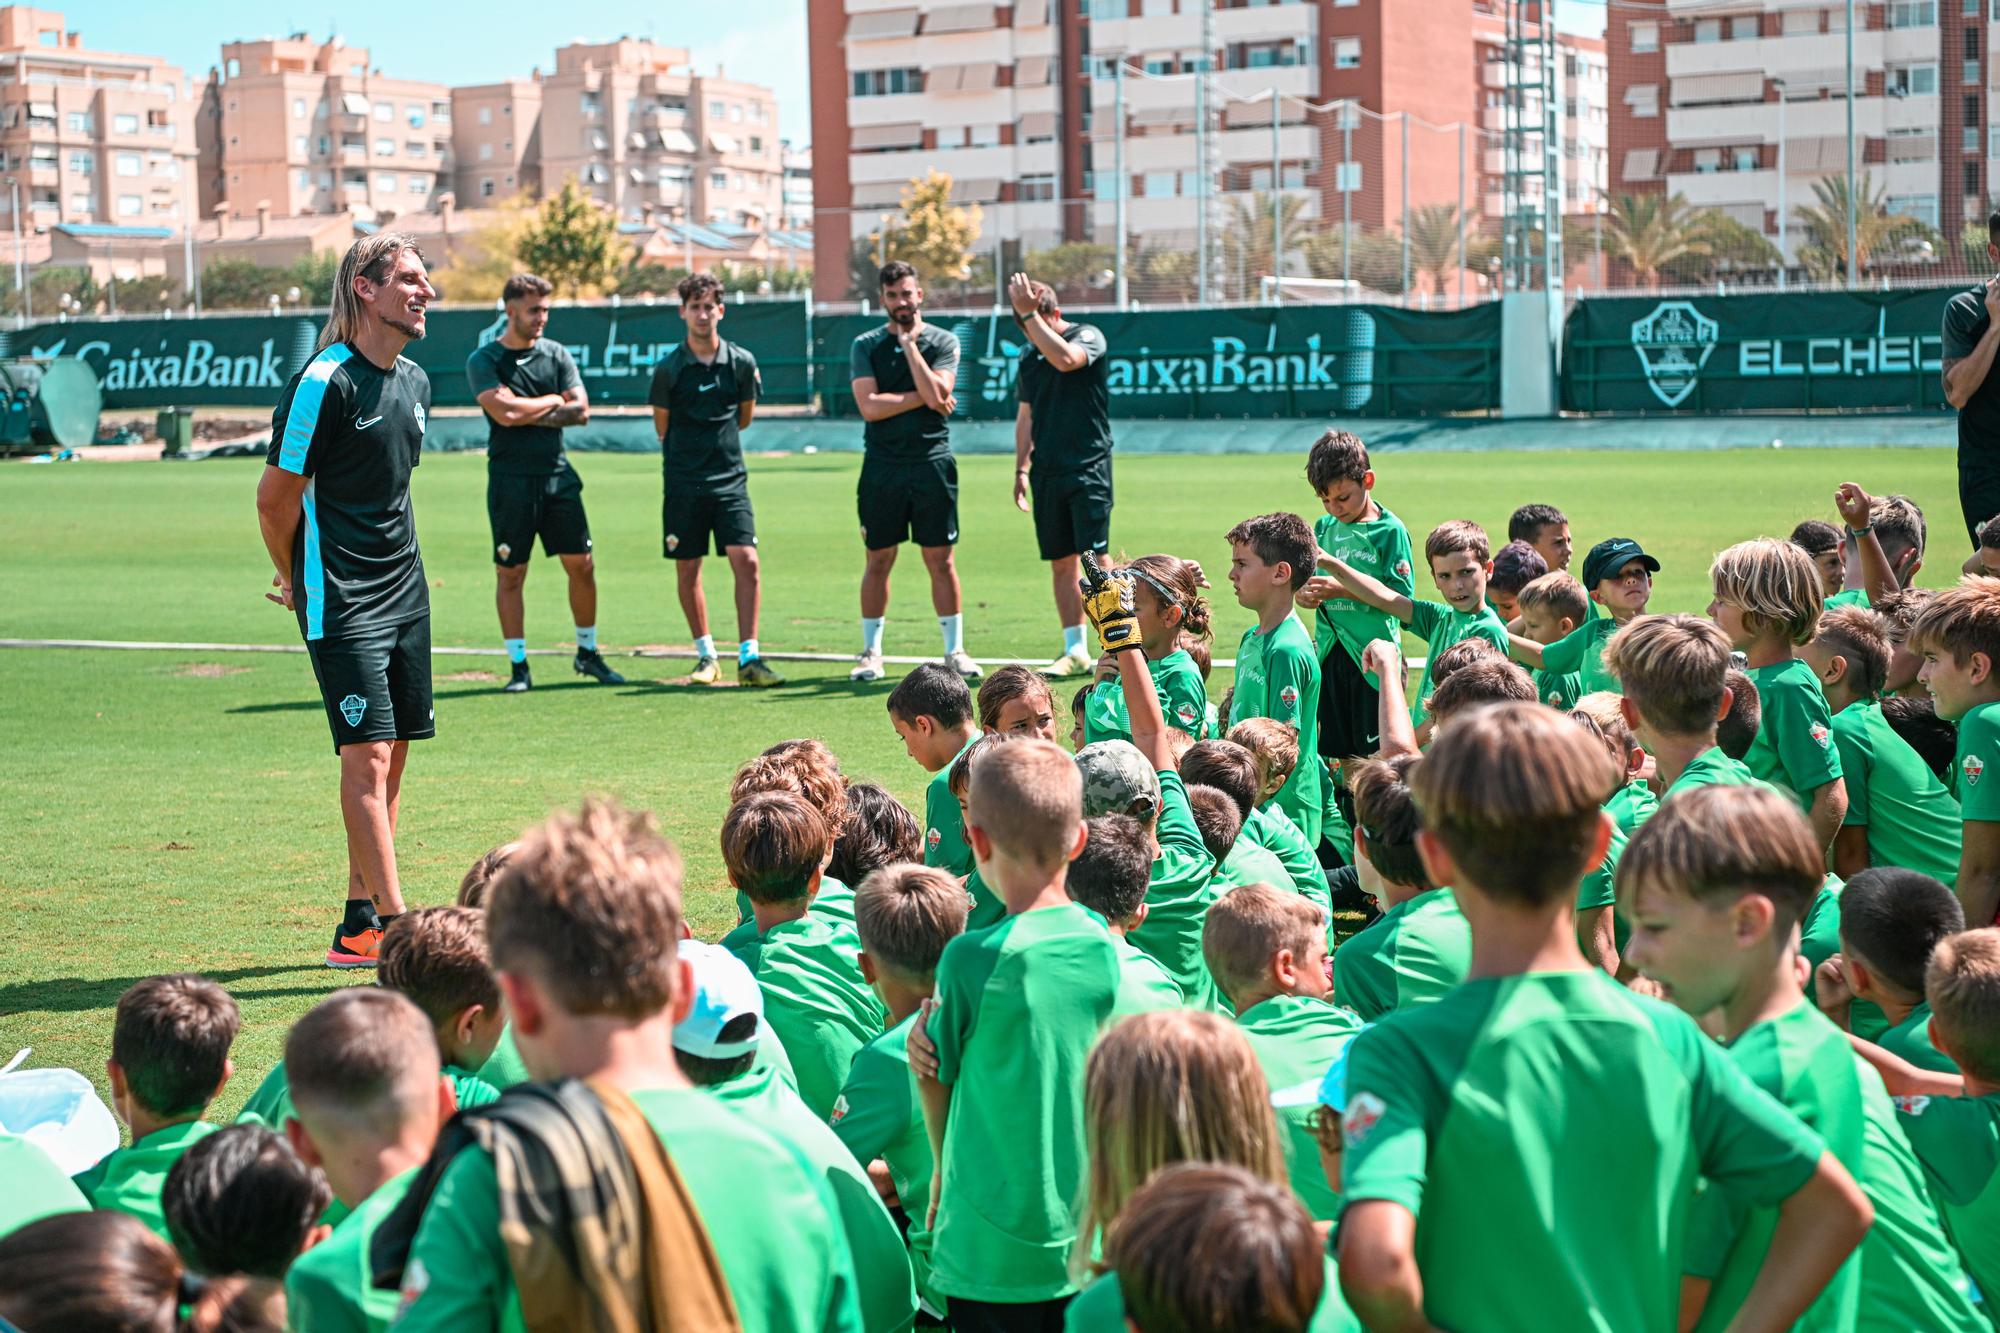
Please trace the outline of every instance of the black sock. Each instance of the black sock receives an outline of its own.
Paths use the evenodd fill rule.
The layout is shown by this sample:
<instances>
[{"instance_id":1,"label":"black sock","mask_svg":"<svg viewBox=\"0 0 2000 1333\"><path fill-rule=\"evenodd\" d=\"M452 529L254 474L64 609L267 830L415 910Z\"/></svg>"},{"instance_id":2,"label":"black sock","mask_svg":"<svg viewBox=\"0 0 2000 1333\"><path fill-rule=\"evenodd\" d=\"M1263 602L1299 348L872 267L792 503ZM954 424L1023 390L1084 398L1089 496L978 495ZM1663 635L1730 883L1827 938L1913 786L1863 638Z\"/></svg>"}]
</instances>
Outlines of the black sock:
<instances>
[{"instance_id":1,"label":"black sock","mask_svg":"<svg viewBox=\"0 0 2000 1333\"><path fill-rule=\"evenodd\" d=\"M376 916L371 898L362 897L346 899L343 923L343 928L352 931L374 928L377 926Z\"/></svg>"},{"instance_id":2,"label":"black sock","mask_svg":"<svg viewBox=\"0 0 2000 1333\"><path fill-rule=\"evenodd\" d=\"M395 914L382 914L377 917L377 928L386 931L395 920L399 919L401 913Z\"/></svg>"}]
</instances>

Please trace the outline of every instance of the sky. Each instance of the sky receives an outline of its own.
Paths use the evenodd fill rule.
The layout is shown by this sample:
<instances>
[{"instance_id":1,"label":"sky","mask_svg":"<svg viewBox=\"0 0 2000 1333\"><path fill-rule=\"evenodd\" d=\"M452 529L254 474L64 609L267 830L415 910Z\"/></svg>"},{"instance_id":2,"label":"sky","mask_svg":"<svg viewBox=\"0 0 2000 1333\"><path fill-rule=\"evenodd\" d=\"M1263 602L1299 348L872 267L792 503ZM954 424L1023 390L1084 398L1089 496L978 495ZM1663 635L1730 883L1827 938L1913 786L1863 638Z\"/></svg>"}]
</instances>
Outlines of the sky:
<instances>
[{"instance_id":1,"label":"sky","mask_svg":"<svg viewBox=\"0 0 2000 1333\"><path fill-rule=\"evenodd\" d=\"M163 4L156 0L95 0L85 8L72 2L66 19L96 49L160 54L182 66L198 84L218 61L220 44L302 30L319 39L335 31L352 45L365 46L384 75L462 85L526 76L532 67L552 68L555 48L578 38L602 40L626 34L688 49L698 72L714 73L720 65L732 77L773 87L777 94L783 136L801 144L810 140L805 0L589 0L587 27L566 16L565 5L504 0L473 6L424 2L402 7L368 5L335 18L332 6L298 5L296 0L205 0L199 7ZM1558 23L1567 31L1602 34L1605 0L1559 0Z\"/></svg>"}]
</instances>

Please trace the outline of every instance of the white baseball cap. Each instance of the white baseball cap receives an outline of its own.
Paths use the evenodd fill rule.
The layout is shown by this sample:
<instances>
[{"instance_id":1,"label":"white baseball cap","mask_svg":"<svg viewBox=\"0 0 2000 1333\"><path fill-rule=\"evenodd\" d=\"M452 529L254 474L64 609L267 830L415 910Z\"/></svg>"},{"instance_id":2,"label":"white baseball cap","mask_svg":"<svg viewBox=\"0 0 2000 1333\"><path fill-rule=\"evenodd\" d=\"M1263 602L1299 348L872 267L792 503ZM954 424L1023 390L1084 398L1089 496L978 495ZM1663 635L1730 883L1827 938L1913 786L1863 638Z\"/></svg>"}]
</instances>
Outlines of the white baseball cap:
<instances>
[{"instance_id":1,"label":"white baseball cap","mask_svg":"<svg viewBox=\"0 0 2000 1333\"><path fill-rule=\"evenodd\" d=\"M689 1012L673 1029L674 1048L694 1056L724 1060L733 1059L758 1048L763 1026L763 1006L760 986L746 965L721 946L688 939L679 943L679 958L692 966L696 989ZM757 1017L744 1036L724 1041L721 1034L730 1024L746 1013Z\"/></svg>"}]
</instances>

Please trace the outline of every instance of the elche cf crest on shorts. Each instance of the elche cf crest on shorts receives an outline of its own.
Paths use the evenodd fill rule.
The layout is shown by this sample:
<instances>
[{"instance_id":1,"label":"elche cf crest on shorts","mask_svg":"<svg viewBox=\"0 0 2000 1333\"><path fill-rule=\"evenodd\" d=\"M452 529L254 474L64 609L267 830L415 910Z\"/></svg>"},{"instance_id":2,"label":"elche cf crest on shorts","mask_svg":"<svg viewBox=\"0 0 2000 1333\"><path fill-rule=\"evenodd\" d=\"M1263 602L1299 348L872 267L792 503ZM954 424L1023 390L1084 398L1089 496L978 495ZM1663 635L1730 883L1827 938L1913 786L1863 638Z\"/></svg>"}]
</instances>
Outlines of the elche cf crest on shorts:
<instances>
[{"instance_id":1,"label":"elche cf crest on shorts","mask_svg":"<svg viewBox=\"0 0 2000 1333\"><path fill-rule=\"evenodd\" d=\"M503 562L510 558L511 554L511 545L507 543L500 543L495 548L498 559Z\"/></svg>"},{"instance_id":2,"label":"elche cf crest on shorts","mask_svg":"<svg viewBox=\"0 0 2000 1333\"><path fill-rule=\"evenodd\" d=\"M1809 729L1812 739L1824 749L1830 745L1830 729L1823 723L1813 723Z\"/></svg>"},{"instance_id":3,"label":"elche cf crest on shorts","mask_svg":"<svg viewBox=\"0 0 2000 1333\"><path fill-rule=\"evenodd\" d=\"M675 551L681 542L677 534L669 533L664 540L664 545L669 552Z\"/></svg>"},{"instance_id":4,"label":"elche cf crest on shorts","mask_svg":"<svg viewBox=\"0 0 2000 1333\"><path fill-rule=\"evenodd\" d=\"M1977 754L1968 754L1961 762L1962 771L1968 785L1976 786L1984 770L1983 760Z\"/></svg>"},{"instance_id":5,"label":"elche cf crest on shorts","mask_svg":"<svg viewBox=\"0 0 2000 1333\"><path fill-rule=\"evenodd\" d=\"M350 727L359 726L368 706L368 701L359 695L350 693L340 700L338 707L342 716Z\"/></svg>"}]
</instances>

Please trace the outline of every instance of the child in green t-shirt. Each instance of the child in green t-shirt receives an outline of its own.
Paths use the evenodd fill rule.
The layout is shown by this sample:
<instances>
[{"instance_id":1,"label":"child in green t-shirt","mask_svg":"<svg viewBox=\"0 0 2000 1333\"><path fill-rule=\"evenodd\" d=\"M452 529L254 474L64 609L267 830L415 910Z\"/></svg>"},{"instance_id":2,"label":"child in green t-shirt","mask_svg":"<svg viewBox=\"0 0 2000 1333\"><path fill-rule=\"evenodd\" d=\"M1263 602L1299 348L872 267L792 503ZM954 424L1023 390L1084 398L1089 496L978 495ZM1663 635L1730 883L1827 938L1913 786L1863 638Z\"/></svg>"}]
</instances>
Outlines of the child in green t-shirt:
<instances>
[{"instance_id":1,"label":"child in green t-shirt","mask_svg":"<svg viewBox=\"0 0 2000 1333\"><path fill-rule=\"evenodd\" d=\"M1486 602L1506 626L1520 617L1519 595L1528 585L1549 572L1545 559L1525 541L1511 540L1493 554L1493 570L1488 580Z\"/></svg>"},{"instance_id":2,"label":"child in green t-shirt","mask_svg":"<svg viewBox=\"0 0 2000 1333\"><path fill-rule=\"evenodd\" d=\"M1884 717L1879 697L1884 686L1890 654L1888 623L1880 614L1861 606L1843 606L1823 614L1816 636L1799 654L1816 675L1833 715L1833 737L1840 757L1849 806L1834 843L1834 868L1847 878L1872 865L1908 867L1949 883L1958 873L1961 814L1958 802L1923 759Z\"/></svg>"},{"instance_id":3,"label":"child in green t-shirt","mask_svg":"<svg viewBox=\"0 0 2000 1333\"><path fill-rule=\"evenodd\" d=\"M1514 658L1533 669L1559 678L1576 674L1580 693L1619 689L1619 682L1602 661L1605 645L1612 635L1645 613L1652 589L1652 575L1660 570L1660 563L1631 538L1609 538L1592 547L1583 563L1580 585L1587 591L1594 610L1600 607L1604 615L1589 614L1572 632L1546 645L1519 633L1511 635L1509 645Z\"/></svg>"},{"instance_id":4,"label":"child in green t-shirt","mask_svg":"<svg viewBox=\"0 0 2000 1333\"><path fill-rule=\"evenodd\" d=\"M1120 812L1086 818L1087 837L1083 850L1071 864L1064 886L1072 899L1104 920L1117 952L1119 976L1111 1023L1138 1013L1183 1007L1187 1003L1181 987L1156 958L1131 943L1130 936L1145 923L1150 909L1147 900L1157 852L1153 834L1140 820Z\"/></svg>"},{"instance_id":5,"label":"child in green t-shirt","mask_svg":"<svg viewBox=\"0 0 2000 1333\"><path fill-rule=\"evenodd\" d=\"M971 871L972 861L964 842L959 809L947 786L950 763L965 751L981 734L974 719L972 694L960 673L940 663L923 663L911 671L890 694L886 704L892 724L910 757L932 776L926 787L924 817L924 864L942 867L961 878Z\"/></svg>"},{"instance_id":6,"label":"child in green t-shirt","mask_svg":"<svg viewBox=\"0 0 2000 1333\"><path fill-rule=\"evenodd\" d=\"M1002 735L1014 738L1032 737L1054 741L1057 735L1053 694L1047 679L1029 667L1015 663L998 668L986 677L976 696L976 711L980 726L988 735Z\"/></svg>"},{"instance_id":7,"label":"child in green t-shirt","mask_svg":"<svg viewBox=\"0 0 2000 1333\"><path fill-rule=\"evenodd\" d=\"M408 996L432 1022L445 1076L453 1083L459 1107L474 1106L496 1099L499 1092L474 1074L492 1058L505 1025L505 1015L486 944L484 917L472 907L448 906L405 912L384 933L377 979L381 987Z\"/></svg>"},{"instance_id":8,"label":"child in green t-shirt","mask_svg":"<svg viewBox=\"0 0 2000 1333\"><path fill-rule=\"evenodd\" d=\"M1362 1026L1352 1013L1332 1003L1331 966L1326 944L1326 921L1317 907L1295 895L1268 884L1249 884L1226 895L1209 912L1203 935L1204 958L1252 1047L1268 1083L1274 1091L1318 1082ZM1316 1106L1309 1102L1285 1107L1279 1115L1291 1185L1317 1221L1334 1222L1341 1207L1336 1183L1326 1178L1312 1126Z\"/></svg>"},{"instance_id":9,"label":"child in green t-shirt","mask_svg":"<svg viewBox=\"0 0 2000 1333\"><path fill-rule=\"evenodd\" d=\"M1400 755L1355 764L1348 775L1356 812L1355 864L1362 890L1374 899L1382 914L1340 945L1332 960L1334 1000L1371 1022L1393 1011L1434 1001L1465 980L1471 965L1470 929L1450 889L1437 887L1429 878L1416 845L1420 822L1407 782L1418 756Z\"/></svg>"},{"instance_id":10,"label":"child in green t-shirt","mask_svg":"<svg viewBox=\"0 0 2000 1333\"><path fill-rule=\"evenodd\" d=\"M726 815L721 832L723 859L732 884L750 899L756 934L746 940L734 934L723 944L750 969L764 991L764 1019L782 1043L805 1103L822 1119L830 1113L857 1052L884 1032L886 1012L859 970L859 941L850 923L812 910L832 843L824 820L803 798L780 791L761 791L738 800Z\"/></svg>"},{"instance_id":11,"label":"child in green t-shirt","mask_svg":"<svg viewBox=\"0 0 2000 1333\"><path fill-rule=\"evenodd\" d=\"M946 792L958 811L959 826L962 831L972 765L981 753L1010 739L1005 733L986 732L980 735L955 757L942 775L946 784ZM968 903L967 929L982 929L999 921L1006 915L1004 903L984 882L974 864L963 880Z\"/></svg>"},{"instance_id":12,"label":"child in green t-shirt","mask_svg":"<svg viewBox=\"0 0 2000 1333\"><path fill-rule=\"evenodd\" d=\"M856 929L861 941L860 966L887 1009L889 1029L859 1052L829 1119L833 1132L878 1183L885 1177L892 1193L885 1198L902 1214L917 1296L932 1317L942 1317L947 1302L930 1284L931 1237L926 1224L934 1162L907 1050L909 1032L924 1001L935 993L935 971L945 946L965 930L966 900L962 887L940 867L885 866L861 882L856 891Z\"/></svg>"},{"instance_id":13,"label":"child in green t-shirt","mask_svg":"<svg viewBox=\"0 0 2000 1333\"><path fill-rule=\"evenodd\" d=\"M1569 522L1561 509L1548 503L1531 503L1517 507L1510 516L1507 528L1509 542L1525 542L1541 556L1550 572L1567 572L1573 560L1573 539Z\"/></svg>"},{"instance_id":14,"label":"child in green t-shirt","mask_svg":"<svg viewBox=\"0 0 2000 1333\"><path fill-rule=\"evenodd\" d=\"M1243 885L1261 882L1291 890L1290 878L1282 863L1268 851L1241 839L1242 816L1232 796L1219 788L1191 783L1186 787L1190 810L1206 849L1215 862L1214 883L1223 894Z\"/></svg>"},{"instance_id":15,"label":"child in green t-shirt","mask_svg":"<svg viewBox=\"0 0 2000 1333\"><path fill-rule=\"evenodd\" d=\"M693 981L693 1002L673 1028L674 1057L690 1082L792 1148L827 1185L852 1256L864 1327L899 1333L912 1327L916 1305L910 1260L900 1232L864 1166L821 1118L809 1110L792 1087L768 1067L756 1068L763 1019L761 990L745 966L720 946L684 939L677 950Z\"/></svg>"},{"instance_id":16,"label":"child in green t-shirt","mask_svg":"<svg viewBox=\"0 0 2000 1333\"><path fill-rule=\"evenodd\" d=\"M1735 649L1746 654L1746 671L1758 694L1762 714L1756 737L1743 762L1753 776L1786 790L1809 816L1816 834L1830 847L1846 814L1848 802L1838 750L1833 743L1832 714L1812 668L1800 658L1796 649L1812 640L1824 607L1816 570L1803 551L1787 542L1763 537L1730 547L1718 555L1709 570L1715 594L1708 611Z\"/></svg>"},{"instance_id":17,"label":"child in green t-shirt","mask_svg":"<svg viewBox=\"0 0 2000 1333\"><path fill-rule=\"evenodd\" d=\"M1587 620L1589 603L1581 584L1565 571L1557 570L1530 581L1521 589L1518 598L1520 635L1548 647L1566 637ZM1556 673L1542 668L1533 674L1540 701L1552 707L1567 709L1574 706L1584 693L1581 672Z\"/></svg>"},{"instance_id":18,"label":"child in green t-shirt","mask_svg":"<svg viewBox=\"0 0 2000 1333\"><path fill-rule=\"evenodd\" d=\"M846 825L848 780L840 769L838 759L824 743L814 738L798 738L776 742L738 768L727 794L731 806L761 792L778 792L796 796L814 809L829 833L819 886L813 898L813 909L819 916L852 924L852 887L828 873L825 868L831 862L833 845ZM758 932L748 895L739 888L736 895L739 924L720 941L724 947L736 952L754 945Z\"/></svg>"},{"instance_id":19,"label":"child in green t-shirt","mask_svg":"<svg viewBox=\"0 0 2000 1333\"><path fill-rule=\"evenodd\" d=\"M2000 579L1969 575L1956 586L1941 591L1924 606L1910 626L1907 645L1922 658L1917 681L1935 700L1937 717L1957 725L1958 739L1954 778L1961 814L1961 856L1955 888L1970 925L1992 924L2000 912L2000 780L1986 781L1989 766L2000 759L2000 640Z\"/></svg>"},{"instance_id":20,"label":"child in green t-shirt","mask_svg":"<svg viewBox=\"0 0 2000 1333\"><path fill-rule=\"evenodd\" d=\"M1253 825L1270 831L1269 838L1304 846L1314 865L1318 864L1316 848L1277 800L1299 760L1299 739L1297 726L1270 718L1252 717L1226 728L1226 740L1249 751L1256 764L1258 781ZM1322 841L1332 847L1344 862L1351 859L1352 833L1338 799L1322 798ZM1323 781L1329 790L1339 787L1339 762L1329 764ZM1297 865L1296 852L1281 854L1289 867ZM1295 883L1302 871L1294 870Z\"/></svg>"},{"instance_id":21,"label":"child in green t-shirt","mask_svg":"<svg viewBox=\"0 0 2000 1333\"><path fill-rule=\"evenodd\" d=\"M1931 1011L1925 999L1925 972L1936 944L1966 928L1961 908L1952 892L1939 881L1915 871L1877 866L1848 879L1840 897L1839 925L1840 953L1819 966L1815 989L1817 1003L1834 1021L1921 1068L1947 1073L1955 1072L1949 1056L1941 1052L1931 1039Z\"/></svg>"},{"instance_id":22,"label":"child in green t-shirt","mask_svg":"<svg viewBox=\"0 0 2000 1333\"><path fill-rule=\"evenodd\" d=\"M1732 711L1735 700L1728 686L1730 643L1716 624L1696 616L1675 614L1643 617L1607 641L1602 661L1619 686L1624 719L1653 761L1663 800L1691 787L1715 784L1739 784L1755 781L1745 766L1724 754L1716 745L1717 722Z\"/></svg>"},{"instance_id":23,"label":"child in green t-shirt","mask_svg":"<svg viewBox=\"0 0 2000 1333\"><path fill-rule=\"evenodd\" d=\"M1200 741L1183 752L1178 765L1185 783L1213 787L1226 793L1235 805L1241 820L1237 845L1258 848L1273 857L1285 876L1272 882L1291 889L1315 904L1330 920L1331 902L1325 873L1313 851L1294 825L1278 809L1259 809L1260 777L1257 759L1246 747L1226 739Z\"/></svg>"},{"instance_id":24,"label":"child in green t-shirt","mask_svg":"<svg viewBox=\"0 0 2000 1333\"><path fill-rule=\"evenodd\" d=\"M1856 1041L1856 1048L1879 1070L1893 1095L1898 1117L1942 1213L1945 1230L1970 1275L1984 1293L2000 1292L2000 1020L2000 930L1989 927L1952 935L1938 944L1927 970L1925 994L1933 1015L1931 1024L1935 1043L1963 1072L1947 1074L1919 1068L1869 1043Z\"/></svg>"},{"instance_id":25,"label":"child in green t-shirt","mask_svg":"<svg viewBox=\"0 0 2000 1333\"><path fill-rule=\"evenodd\" d=\"M385 990L351 989L330 996L303 1016L286 1035L285 1063L293 1110L284 1132L303 1160L321 1169L343 1214L330 1236L301 1255L285 1274L288 1319L302 1333L380 1333L396 1314L399 1293L372 1287L369 1268L369 1246L383 1219L399 1204L429 1157L440 1126L456 1108L444 1080L429 1018L405 998Z\"/></svg>"},{"instance_id":26,"label":"child in green t-shirt","mask_svg":"<svg viewBox=\"0 0 2000 1333\"><path fill-rule=\"evenodd\" d=\"M1762 1094L1685 1015L1623 989L1589 964L1577 946L1571 915L1577 881L1605 855L1613 824L1602 808L1620 776L1600 745L1571 720L1537 704L1497 704L1448 725L1411 776L1422 825L1418 846L1432 880L1451 884L1471 926L1475 963L1469 980L1431 1005L1394 1012L1359 1034L1348 1049L1343 1118L1343 1212L1338 1234L1340 1276L1350 1304L1366 1326L1536 1327L1554 1310L1588 1310L1603 1327L1667 1329L1676 1326L1682 1223L1698 1175L1751 1204L1779 1205L1784 1222L1743 1315L1745 1327L1784 1328L1806 1308L1865 1233L1869 1213L1852 1181L1815 1136ZM1522 1079L1526 1068L1560 1071L1560 1077Z\"/></svg>"},{"instance_id":27,"label":"child in green t-shirt","mask_svg":"<svg viewBox=\"0 0 2000 1333\"><path fill-rule=\"evenodd\" d=\"M1832 599L1844 589L1841 529L1821 519L1805 519L1796 525L1787 540L1802 550L1812 561L1819 575L1822 592L1825 598Z\"/></svg>"},{"instance_id":28,"label":"child in green t-shirt","mask_svg":"<svg viewBox=\"0 0 2000 1333\"><path fill-rule=\"evenodd\" d=\"M1800 982L1797 947L1799 923L1820 890L1825 854L1790 799L1767 787L1712 787L1677 796L1634 839L1620 870L1620 894L1634 927L1627 951L1643 975L1666 986L1675 1003L1692 1015L1716 1014L1729 1055L1752 1081L1798 1116L1860 1185L1875 1214L1863 1245L1819 1294L1798 1328L1934 1329L1978 1333L1983 1321L1877 1075L1856 1059L1845 1036L1806 1001ZM1734 1328L1754 1284L1767 1279L1779 1214L1774 1207L1746 1207L1712 1184L1698 1194L1689 1223L1681 1318L1701 1330Z\"/></svg>"},{"instance_id":29,"label":"child in green t-shirt","mask_svg":"<svg viewBox=\"0 0 2000 1333\"><path fill-rule=\"evenodd\" d=\"M229 1055L240 1024L236 1003L219 985L195 974L153 976L131 986L117 1002L108 1070L112 1107L131 1132L131 1141L72 1179L94 1208L120 1210L138 1218L163 1239L170 1239L161 1206L161 1192L169 1169L188 1147L217 1128L201 1118L234 1070Z\"/></svg>"},{"instance_id":30,"label":"child in green t-shirt","mask_svg":"<svg viewBox=\"0 0 2000 1333\"><path fill-rule=\"evenodd\" d=\"M1294 608L1294 599L1312 573L1316 549L1311 532L1297 515L1279 512L1244 520L1225 534L1232 551L1229 577L1239 604L1256 615L1257 622L1245 632L1239 645L1229 721L1231 727L1257 716L1293 725L1298 731L1298 760L1275 799L1315 848L1321 837L1325 765L1319 754L1317 731L1321 682L1318 655Z\"/></svg>"},{"instance_id":31,"label":"child in green t-shirt","mask_svg":"<svg viewBox=\"0 0 2000 1333\"><path fill-rule=\"evenodd\" d=\"M1087 680L1073 691L1070 701L1072 726L1068 739L1072 753L1081 750L1087 742L1086 737L1086 709L1094 688L1094 682Z\"/></svg>"},{"instance_id":32,"label":"child in green t-shirt","mask_svg":"<svg viewBox=\"0 0 2000 1333\"><path fill-rule=\"evenodd\" d=\"M682 935L680 856L645 817L595 800L529 831L485 907L491 954L523 1060L537 1081L586 1080L596 1096L630 1103L654 1129L709 1243L743 1328L862 1329L854 1271L839 1213L825 1183L796 1150L690 1085L672 1055L675 1016L691 1006L690 979L676 952ZM526 1330L507 1242L500 1233L500 1179L488 1150L470 1145L442 1163L407 1255L382 1255L376 1245L377 1276L401 1282L400 1330ZM594 1247L547 1217L545 1243L586 1255ZM644 1304L634 1313L642 1327L660 1322ZM704 1291L689 1290L682 1300L705 1299Z\"/></svg>"},{"instance_id":33,"label":"child in green t-shirt","mask_svg":"<svg viewBox=\"0 0 2000 1333\"><path fill-rule=\"evenodd\" d=\"M1186 648L1210 639L1210 612L1194 567L1179 557L1161 554L1138 557L1122 568L1134 584L1134 608L1149 672L1155 684L1168 724L1198 741L1206 734L1208 705L1203 671ZM1090 694L1085 711L1085 742L1130 738L1130 722L1119 683L1113 678L1100 681Z\"/></svg>"},{"instance_id":34,"label":"child in green t-shirt","mask_svg":"<svg viewBox=\"0 0 2000 1333\"><path fill-rule=\"evenodd\" d=\"M1605 690L1579 698L1570 710L1572 717L1588 722L1602 739L1612 760L1624 772L1624 780L1605 807L1623 833L1629 838L1657 809L1659 802L1645 779L1653 762L1626 721L1620 696Z\"/></svg>"},{"instance_id":35,"label":"child in green t-shirt","mask_svg":"<svg viewBox=\"0 0 2000 1333\"><path fill-rule=\"evenodd\" d=\"M1492 571L1491 549L1484 529L1470 521L1454 520L1439 525L1426 537L1425 554L1432 579L1445 602L1416 601L1325 552L1321 562L1348 595L1389 615L1427 642L1426 666L1411 706L1412 723L1421 728L1428 716L1428 701L1433 689L1432 663L1448 648L1468 638L1483 638L1505 656L1510 645L1505 624L1486 603L1487 582Z\"/></svg>"},{"instance_id":36,"label":"child in green t-shirt","mask_svg":"<svg viewBox=\"0 0 2000 1333\"><path fill-rule=\"evenodd\" d=\"M167 1173L160 1202L171 1242L192 1270L210 1276L236 1274L279 1280L312 1240L333 1198L323 1175L303 1160L283 1136L260 1124L226 1125L189 1146Z\"/></svg>"}]
</instances>

